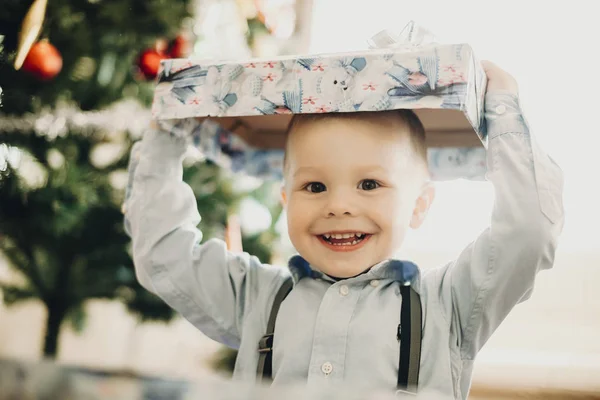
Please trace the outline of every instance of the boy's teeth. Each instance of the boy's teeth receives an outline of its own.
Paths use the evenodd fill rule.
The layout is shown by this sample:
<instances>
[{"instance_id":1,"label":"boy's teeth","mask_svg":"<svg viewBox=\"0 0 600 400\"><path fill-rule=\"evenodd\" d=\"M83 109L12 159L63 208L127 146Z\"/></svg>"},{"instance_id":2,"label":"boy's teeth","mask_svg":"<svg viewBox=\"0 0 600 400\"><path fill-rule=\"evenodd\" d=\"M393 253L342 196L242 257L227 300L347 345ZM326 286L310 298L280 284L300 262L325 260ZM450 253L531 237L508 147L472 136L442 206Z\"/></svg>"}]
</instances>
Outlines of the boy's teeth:
<instances>
[{"instance_id":1,"label":"boy's teeth","mask_svg":"<svg viewBox=\"0 0 600 400\"><path fill-rule=\"evenodd\" d=\"M333 233L335 234L323 234L323 236L327 239L348 239L352 238L361 239L365 237L365 234L359 233L349 233L337 234Z\"/></svg>"},{"instance_id":2,"label":"boy's teeth","mask_svg":"<svg viewBox=\"0 0 600 400\"><path fill-rule=\"evenodd\" d=\"M339 240L342 239L351 239L349 240L345 240L344 242L330 243L336 246L344 246L355 245L362 241L365 238L366 234L358 233L345 233L343 234L323 234L322 236L329 241L331 239Z\"/></svg>"}]
</instances>

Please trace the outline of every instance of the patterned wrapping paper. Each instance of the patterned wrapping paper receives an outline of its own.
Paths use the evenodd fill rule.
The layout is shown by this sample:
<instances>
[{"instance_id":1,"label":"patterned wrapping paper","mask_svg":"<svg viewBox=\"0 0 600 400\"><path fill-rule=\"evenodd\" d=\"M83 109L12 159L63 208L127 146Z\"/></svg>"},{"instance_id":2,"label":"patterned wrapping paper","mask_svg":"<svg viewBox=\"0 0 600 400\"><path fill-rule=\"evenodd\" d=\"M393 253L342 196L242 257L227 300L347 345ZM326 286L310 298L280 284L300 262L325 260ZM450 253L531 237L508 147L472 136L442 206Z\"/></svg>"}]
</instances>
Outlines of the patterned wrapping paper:
<instances>
[{"instance_id":1,"label":"patterned wrapping paper","mask_svg":"<svg viewBox=\"0 0 600 400\"><path fill-rule=\"evenodd\" d=\"M253 147L223 126L230 126L221 122L234 116L247 122L251 120L261 128L260 116L276 116L287 122L292 114L313 113L377 111L408 108L414 109L423 121L428 135L443 139L445 135L460 135L449 145L430 145L428 152L430 170L434 181L461 178L477 180L483 179L486 171L485 154L487 139L483 112L486 77L468 44L427 45L409 49L379 49L350 53L296 57L280 57L268 60L253 60L245 62L223 62L176 59L163 61L151 113L163 127L178 135L188 136L207 158L235 172L243 172L261 178L281 178L283 150Z\"/></svg>"}]
</instances>

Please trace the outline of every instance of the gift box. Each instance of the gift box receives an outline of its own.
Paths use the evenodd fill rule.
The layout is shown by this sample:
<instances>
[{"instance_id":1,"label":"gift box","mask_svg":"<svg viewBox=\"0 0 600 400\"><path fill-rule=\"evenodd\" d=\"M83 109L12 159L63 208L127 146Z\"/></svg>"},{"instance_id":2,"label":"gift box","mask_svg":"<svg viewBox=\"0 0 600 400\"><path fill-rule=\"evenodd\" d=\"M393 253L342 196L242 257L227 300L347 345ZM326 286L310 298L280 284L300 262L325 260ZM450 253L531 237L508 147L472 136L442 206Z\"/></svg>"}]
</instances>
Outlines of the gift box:
<instances>
[{"instance_id":1,"label":"gift box","mask_svg":"<svg viewBox=\"0 0 600 400\"><path fill-rule=\"evenodd\" d=\"M225 62L177 59L163 61L155 93L152 112L155 119L167 129L178 134L191 136L195 145L211 160L236 172L241 171L262 178L271 177L280 178L286 129L293 114L376 111L400 109L413 109L422 121L426 131L430 169L433 179L440 180L459 178L482 179L485 174L485 149L487 142L484 114L485 74L468 44L423 44L407 46L385 47L350 53L279 57L271 59Z\"/></svg>"}]
</instances>

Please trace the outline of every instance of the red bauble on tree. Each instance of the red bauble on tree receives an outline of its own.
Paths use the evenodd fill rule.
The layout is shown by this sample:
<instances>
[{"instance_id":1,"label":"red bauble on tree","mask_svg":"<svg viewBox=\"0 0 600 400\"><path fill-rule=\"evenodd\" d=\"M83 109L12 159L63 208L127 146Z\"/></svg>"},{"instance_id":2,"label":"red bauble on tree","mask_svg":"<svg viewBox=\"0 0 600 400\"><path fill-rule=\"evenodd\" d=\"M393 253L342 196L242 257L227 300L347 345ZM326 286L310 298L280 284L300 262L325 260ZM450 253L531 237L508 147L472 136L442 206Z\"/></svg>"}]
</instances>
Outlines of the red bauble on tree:
<instances>
[{"instance_id":1,"label":"red bauble on tree","mask_svg":"<svg viewBox=\"0 0 600 400\"><path fill-rule=\"evenodd\" d=\"M191 48L191 45L188 39L184 35L179 35L171 42L169 48L168 53L170 58L185 58L189 56Z\"/></svg>"},{"instance_id":2,"label":"red bauble on tree","mask_svg":"<svg viewBox=\"0 0 600 400\"><path fill-rule=\"evenodd\" d=\"M165 54L154 49L146 49L140 56L138 60L138 67L146 79L154 79L157 75L160 68L160 62L167 57Z\"/></svg>"},{"instance_id":3,"label":"red bauble on tree","mask_svg":"<svg viewBox=\"0 0 600 400\"><path fill-rule=\"evenodd\" d=\"M44 40L36 43L32 46L23 64L22 69L41 80L49 80L55 77L61 71L63 63L62 57L59 51L51 44L47 41Z\"/></svg>"},{"instance_id":4,"label":"red bauble on tree","mask_svg":"<svg viewBox=\"0 0 600 400\"><path fill-rule=\"evenodd\" d=\"M140 71L143 75L145 79L150 80L155 79L158 74L160 68L160 64L162 60L170 58L184 58L188 56L191 48L190 43L184 35L179 35L170 42L164 39L157 39L153 48L147 49L141 53L137 61L137 65Z\"/></svg>"}]
</instances>

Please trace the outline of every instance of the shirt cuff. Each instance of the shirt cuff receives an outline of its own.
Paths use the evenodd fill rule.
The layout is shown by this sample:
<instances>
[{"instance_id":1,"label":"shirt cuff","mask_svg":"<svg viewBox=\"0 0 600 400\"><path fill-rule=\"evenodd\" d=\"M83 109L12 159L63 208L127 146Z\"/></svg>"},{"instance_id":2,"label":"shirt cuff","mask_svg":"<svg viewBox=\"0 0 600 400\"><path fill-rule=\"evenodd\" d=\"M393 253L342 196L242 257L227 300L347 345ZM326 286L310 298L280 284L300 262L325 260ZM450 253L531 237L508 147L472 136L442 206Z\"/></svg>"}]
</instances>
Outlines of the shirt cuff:
<instances>
[{"instance_id":1,"label":"shirt cuff","mask_svg":"<svg viewBox=\"0 0 600 400\"><path fill-rule=\"evenodd\" d=\"M519 133L528 134L529 130L528 125L523 115L520 105L518 96L509 91L496 90L486 94L485 103L485 115L487 126L488 137L491 139L500 135L507 133Z\"/></svg>"},{"instance_id":2,"label":"shirt cuff","mask_svg":"<svg viewBox=\"0 0 600 400\"><path fill-rule=\"evenodd\" d=\"M140 150L134 155L139 163L137 169L139 173L146 175L181 175L183 170L182 163L187 147L187 142L185 138L174 135L173 133L159 127L153 126L146 131L141 142Z\"/></svg>"}]
</instances>

